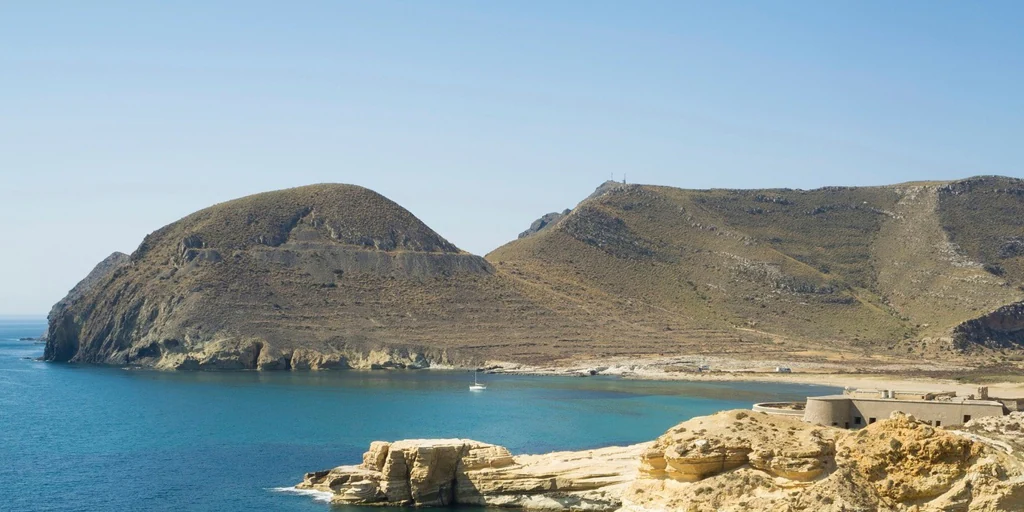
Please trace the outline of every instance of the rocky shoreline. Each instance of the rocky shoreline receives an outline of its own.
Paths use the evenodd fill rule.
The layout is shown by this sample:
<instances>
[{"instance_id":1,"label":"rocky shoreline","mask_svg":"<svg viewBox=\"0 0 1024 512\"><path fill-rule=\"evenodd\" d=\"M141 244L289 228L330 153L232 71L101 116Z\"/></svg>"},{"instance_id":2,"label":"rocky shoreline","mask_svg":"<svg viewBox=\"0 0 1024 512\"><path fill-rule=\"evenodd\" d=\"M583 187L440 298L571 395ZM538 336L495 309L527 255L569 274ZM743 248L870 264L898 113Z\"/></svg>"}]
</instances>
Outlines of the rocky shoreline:
<instances>
[{"instance_id":1,"label":"rocky shoreline","mask_svg":"<svg viewBox=\"0 0 1024 512\"><path fill-rule=\"evenodd\" d=\"M464 439L410 440L372 443L361 464L308 473L295 489L326 493L335 505L433 506L463 504L518 508L529 510L565 510L647 512L664 510L711 511L792 511L813 509L825 512L856 511L968 511L987 512L1024 510L1024 464L1016 448L1024 444L1024 415L1014 414L996 422L989 421L966 425L962 432L932 427L900 413L854 432L804 423L798 419L734 409L679 424L651 443L540 455L513 455L502 446Z\"/></svg>"},{"instance_id":2,"label":"rocky shoreline","mask_svg":"<svg viewBox=\"0 0 1024 512\"><path fill-rule=\"evenodd\" d=\"M514 456L505 447L464 439L428 439L372 443L361 464L310 473L296 488L331 493L334 504L377 504L422 506L479 505L536 509L606 510L617 502L631 474L639 467L640 457L651 443L586 451Z\"/></svg>"},{"instance_id":3,"label":"rocky shoreline","mask_svg":"<svg viewBox=\"0 0 1024 512\"><path fill-rule=\"evenodd\" d=\"M973 393L978 385L986 385L993 392L1002 396L1024 396L1024 382L999 374L988 375L969 366L938 362L906 363L843 364L786 360L752 360L699 354L659 357L621 357L596 360L584 358L559 360L545 366L490 360L475 365L453 358L446 352L413 347L389 349L340 349L330 352L302 349L286 352L252 341L227 340L206 345L201 351L190 352L181 347L161 347L150 352L137 350L126 364L106 364L117 367L166 371L361 371L368 370L478 371L490 374L575 377L607 376L639 380L709 382L767 382L859 388L900 389L939 389L966 394ZM785 372L776 371L780 367L787 368Z\"/></svg>"}]
</instances>

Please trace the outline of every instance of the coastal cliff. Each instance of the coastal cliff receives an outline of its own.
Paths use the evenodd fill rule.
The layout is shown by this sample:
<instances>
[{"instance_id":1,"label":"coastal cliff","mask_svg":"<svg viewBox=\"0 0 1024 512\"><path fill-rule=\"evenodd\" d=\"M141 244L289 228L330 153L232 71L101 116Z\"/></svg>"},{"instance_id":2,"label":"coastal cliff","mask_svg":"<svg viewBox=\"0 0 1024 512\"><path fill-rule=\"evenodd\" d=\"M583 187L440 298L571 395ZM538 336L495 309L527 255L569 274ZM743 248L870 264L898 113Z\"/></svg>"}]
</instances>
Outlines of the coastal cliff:
<instances>
[{"instance_id":1,"label":"coastal cliff","mask_svg":"<svg viewBox=\"0 0 1024 512\"><path fill-rule=\"evenodd\" d=\"M468 504L540 510L572 510L642 512L681 510L697 512L786 511L963 511L982 512L1024 510L1024 465L1019 455L991 438L993 429L1020 430L1024 415L999 422L986 421L957 432L929 426L899 413L856 432L808 424L796 419L738 410L693 419L676 426L651 443L573 452L514 456L501 446L463 439L374 442L360 464L309 473L296 488L330 493L334 504L397 505L426 506ZM970 430L988 433L989 437L972 434Z\"/></svg>"},{"instance_id":2,"label":"coastal cliff","mask_svg":"<svg viewBox=\"0 0 1024 512\"><path fill-rule=\"evenodd\" d=\"M49 338L49 327L52 322L59 317L64 309L77 301L92 289L96 284L101 282L117 269L127 264L129 260L129 255L119 252L114 252L101 261L59 301L52 306L47 316L47 330L39 338L44 341Z\"/></svg>"},{"instance_id":3,"label":"coastal cliff","mask_svg":"<svg viewBox=\"0 0 1024 512\"><path fill-rule=\"evenodd\" d=\"M246 197L197 212L148 235L127 261L51 316L45 360L156 367L166 369L249 369L272 370L352 368L415 368L446 362L458 352L432 340L452 324L491 325L477 320L485 307L493 314L496 298L507 294L493 276L494 268L482 258L463 252L392 201L361 187L346 185L316 185ZM502 317L519 312L514 305Z\"/></svg>"}]
</instances>

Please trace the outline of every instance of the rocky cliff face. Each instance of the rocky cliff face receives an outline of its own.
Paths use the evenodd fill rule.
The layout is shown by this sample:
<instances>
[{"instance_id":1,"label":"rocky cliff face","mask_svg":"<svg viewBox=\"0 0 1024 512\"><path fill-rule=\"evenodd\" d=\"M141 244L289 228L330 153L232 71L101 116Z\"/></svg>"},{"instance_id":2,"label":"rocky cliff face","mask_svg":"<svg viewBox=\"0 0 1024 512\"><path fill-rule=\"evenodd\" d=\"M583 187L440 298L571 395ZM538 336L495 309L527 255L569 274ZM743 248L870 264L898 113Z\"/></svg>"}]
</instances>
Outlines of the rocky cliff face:
<instances>
[{"instance_id":1,"label":"rocky cliff face","mask_svg":"<svg viewBox=\"0 0 1024 512\"><path fill-rule=\"evenodd\" d=\"M110 274L128 263L129 255L119 252L114 252L99 263L91 270L87 276L80 281L70 290L66 296L54 304L47 316L48 324L58 317L64 309L81 298L98 283L107 278ZM49 339L49 326L40 338L44 340Z\"/></svg>"},{"instance_id":2,"label":"rocky cliff face","mask_svg":"<svg viewBox=\"0 0 1024 512\"><path fill-rule=\"evenodd\" d=\"M953 337L958 347L962 349L969 349L975 346L981 346L997 349L1019 349L1024 347L1024 303L1018 302L1001 307L987 314L960 324L953 331Z\"/></svg>"},{"instance_id":3,"label":"rocky cliff face","mask_svg":"<svg viewBox=\"0 0 1024 512\"><path fill-rule=\"evenodd\" d=\"M744 411L729 411L681 423L652 443L623 447L532 456L513 456L503 447L467 440L419 440L373 443L360 465L309 473L298 487L331 493L335 504L411 505L422 506L469 504L512 507L537 510L577 510L647 512L670 510L703 511L934 511L1015 511L1024 509L1024 467L1021 460L988 438L933 428L900 413L855 432L810 425L799 420ZM972 428L991 434L1000 427L990 421Z\"/></svg>"}]
</instances>

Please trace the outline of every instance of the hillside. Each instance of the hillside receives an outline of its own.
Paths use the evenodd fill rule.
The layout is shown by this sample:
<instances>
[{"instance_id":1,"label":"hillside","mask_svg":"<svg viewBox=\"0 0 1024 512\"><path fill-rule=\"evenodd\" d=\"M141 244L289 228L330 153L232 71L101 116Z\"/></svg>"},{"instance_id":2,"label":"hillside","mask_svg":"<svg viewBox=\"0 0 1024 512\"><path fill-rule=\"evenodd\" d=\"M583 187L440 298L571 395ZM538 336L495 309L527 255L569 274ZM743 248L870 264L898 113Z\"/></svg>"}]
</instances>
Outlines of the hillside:
<instances>
[{"instance_id":1,"label":"hillside","mask_svg":"<svg viewBox=\"0 0 1024 512\"><path fill-rule=\"evenodd\" d=\"M1024 299L1024 181L983 176L956 182L809 190L689 190L608 182L574 208L543 219L517 239L482 258L463 252L398 205L368 189L349 185L317 185L255 195L206 208L148 235L126 263L52 316L46 360L188 369L299 369L482 364L492 360L534 364L618 356L715 355L758 360L916 362L922 359L1000 361L1001 350L1024 345L1024 308L1013 305Z\"/></svg>"},{"instance_id":2,"label":"hillside","mask_svg":"<svg viewBox=\"0 0 1024 512\"><path fill-rule=\"evenodd\" d=\"M486 257L500 271L558 296L563 310L584 309L602 318L627 318L639 327L664 330L684 350L719 354L760 350L838 359L839 352L894 358L945 355L952 350L969 351L980 345L1019 348L1024 340L1024 320L998 312L1000 307L1022 300L1024 277L1016 244L1024 238L1024 181L1007 178L979 177L951 183L915 183L877 187L846 188L832 187L814 190L686 190L654 186L604 184L603 191L585 200L554 226L496 249ZM774 343L757 348L743 346L766 338ZM969 328L980 321L991 329Z\"/></svg>"},{"instance_id":3,"label":"hillside","mask_svg":"<svg viewBox=\"0 0 1024 512\"><path fill-rule=\"evenodd\" d=\"M368 189L346 185L316 185L246 197L196 212L147 236L128 262L52 319L45 355L46 360L151 366L181 369L290 369L386 366L421 366L468 358L485 333L506 332L547 312L518 296L509 284L495 277L493 269L484 259L459 250L398 205Z\"/></svg>"}]
</instances>

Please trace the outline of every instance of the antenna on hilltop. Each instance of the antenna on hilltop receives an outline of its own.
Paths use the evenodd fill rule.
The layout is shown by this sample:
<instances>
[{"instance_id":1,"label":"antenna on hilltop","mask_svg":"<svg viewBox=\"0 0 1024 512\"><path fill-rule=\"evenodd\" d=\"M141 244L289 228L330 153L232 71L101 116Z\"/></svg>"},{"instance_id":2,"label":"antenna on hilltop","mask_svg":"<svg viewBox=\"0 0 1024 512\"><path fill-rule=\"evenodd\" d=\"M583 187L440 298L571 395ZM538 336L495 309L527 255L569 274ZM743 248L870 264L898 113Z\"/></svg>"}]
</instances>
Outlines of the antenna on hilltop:
<instances>
[{"instance_id":1,"label":"antenna on hilltop","mask_svg":"<svg viewBox=\"0 0 1024 512\"><path fill-rule=\"evenodd\" d=\"M622 183L625 184L626 184L626 175L624 172Z\"/></svg>"},{"instance_id":2,"label":"antenna on hilltop","mask_svg":"<svg viewBox=\"0 0 1024 512\"><path fill-rule=\"evenodd\" d=\"M613 171L610 175L610 181L614 181L614 173Z\"/></svg>"}]
</instances>

